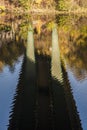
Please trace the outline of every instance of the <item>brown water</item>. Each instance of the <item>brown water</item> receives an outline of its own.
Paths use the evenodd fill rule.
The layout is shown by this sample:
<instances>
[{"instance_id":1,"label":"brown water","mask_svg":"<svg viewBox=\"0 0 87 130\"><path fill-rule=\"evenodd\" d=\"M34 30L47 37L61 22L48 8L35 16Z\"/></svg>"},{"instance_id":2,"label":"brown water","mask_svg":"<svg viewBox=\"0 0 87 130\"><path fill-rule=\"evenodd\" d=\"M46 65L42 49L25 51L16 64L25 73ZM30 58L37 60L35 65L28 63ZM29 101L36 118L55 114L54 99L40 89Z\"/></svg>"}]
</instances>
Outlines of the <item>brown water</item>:
<instances>
[{"instance_id":1,"label":"brown water","mask_svg":"<svg viewBox=\"0 0 87 130\"><path fill-rule=\"evenodd\" d=\"M7 15L1 15L0 18L1 19L0 24L0 130L46 130L66 130L64 129L71 130L87 130L87 78L87 17L73 16L64 16L60 15L56 16L43 15L39 16L33 15L16 16L12 14Z\"/></svg>"}]
</instances>

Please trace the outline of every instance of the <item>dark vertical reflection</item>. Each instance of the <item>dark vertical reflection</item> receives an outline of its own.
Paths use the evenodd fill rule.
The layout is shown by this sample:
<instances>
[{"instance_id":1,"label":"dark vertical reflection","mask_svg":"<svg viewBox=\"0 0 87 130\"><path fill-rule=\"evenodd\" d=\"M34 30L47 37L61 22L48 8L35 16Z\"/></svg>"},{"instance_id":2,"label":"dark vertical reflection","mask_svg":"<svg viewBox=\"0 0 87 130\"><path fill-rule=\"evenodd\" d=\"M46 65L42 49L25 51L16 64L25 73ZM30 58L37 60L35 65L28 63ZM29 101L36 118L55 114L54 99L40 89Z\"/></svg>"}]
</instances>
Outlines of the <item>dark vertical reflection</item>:
<instances>
[{"instance_id":1,"label":"dark vertical reflection","mask_svg":"<svg viewBox=\"0 0 87 130\"><path fill-rule=\"evenodd\" d=\"M13 108L11 113L12 113L10 117L8 130L33 130L35 127L35 112L36 96L35 92L36 90L36 81L35 76L36 78L35 63L34 48L33 31L32 27L33 26L29 25L28 35L27 44L26 53L24 61L22 68L22 70L19 81L19 85L18 83L16 94L13 102Z\"/></svg>"},{"instance_id":2,"label":"dark vertical reflection","mask_svg":"<svg viewBox=\"0 0 87 130\"><path fill-rule=\"evenodd\" d=\"M51 103L51 99L50 86L51 88L50 81L50 58L46 56L40 55L39 57L37 54L36 58L37 56L37 73L38 71L37 77L38 93L38 110L37 108L38 116L38 121L37 130L53 130L53 123L52 118Z\"/></svg>"},{"instance_id":3,"label":"dark vertical reflection","mask_svg":"<svg viewBox=\"0 0 87 130\"><path fill-rule=\"evenodd\" d=\"M54 119L54 129L56 130L60 129L63 130L67 129L68 130L82 130L79 117L77 111L70 88L69 83L67 83L68 82L66 73L65 73L64 69L61 68L60 54L59 50L58 39L57 26L55 25L52 30L52 58L51 67L52 81L52 85L53 99L53 103ZM66 79L66 82L65 81Z\"/></svg>"},{"instance_id":4,"label":"dark vertical reflection","mask_svg":"<svg viewBox=\"0 0 87 130\"><path fill-rule=\"evenodd\" d=\"M84 130L82 128L80 119L79 114L77 110L76 104L72 94L72 92L70 84L68 80L68 77L66 72L63 66L62 67L63 73L64 83L63 87L65 92L65 97L68 111L69 115L70 122L72 129L73 130L78 130L76 129L80 130Z\"/></svg>"},{"instance_id":5,"label":"dark vertical reflection","mask_svg":"<svg viewBox=\"0 0 87 130\"><path fill-rule=\"evenodd\" d=\"M62 129L60 130L71 129L69 118L68 113L66 107L65 99L64 94L63 86L62 81L63 81L62 76L62 72L60 58L59 48L58 43L58 39L57 26L55 25L52 30L52 60L51 65L52 81L52 85L53 95L53 99L54 115L54 124L55 122L54 126L55 130Z\"/></svg>"}]
</instances>

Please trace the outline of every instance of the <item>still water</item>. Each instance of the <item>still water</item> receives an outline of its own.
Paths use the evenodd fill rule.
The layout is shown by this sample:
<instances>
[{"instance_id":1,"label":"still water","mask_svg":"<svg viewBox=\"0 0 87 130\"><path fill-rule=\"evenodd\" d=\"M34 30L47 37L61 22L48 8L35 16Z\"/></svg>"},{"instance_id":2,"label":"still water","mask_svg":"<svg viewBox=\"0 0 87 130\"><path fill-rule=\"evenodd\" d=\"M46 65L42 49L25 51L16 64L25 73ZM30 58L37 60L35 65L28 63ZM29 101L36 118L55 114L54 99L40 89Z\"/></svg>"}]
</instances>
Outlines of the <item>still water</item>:
<instances>
[{"instance_id":1,"label":"still water","mask_svg":"<svg viewBox=\"0 0 87 130\"><path fill-rule=\"evenodd\" d=\"M0 19L0 130L46 130L66 130L64 129L71 130L87 130L87 18L80 16L66 16L60 15L56 16L42 15L37 16L35 15L29 16L31 15L18 16L11 14L1 15Z\"/></svg>"}]
</instances>

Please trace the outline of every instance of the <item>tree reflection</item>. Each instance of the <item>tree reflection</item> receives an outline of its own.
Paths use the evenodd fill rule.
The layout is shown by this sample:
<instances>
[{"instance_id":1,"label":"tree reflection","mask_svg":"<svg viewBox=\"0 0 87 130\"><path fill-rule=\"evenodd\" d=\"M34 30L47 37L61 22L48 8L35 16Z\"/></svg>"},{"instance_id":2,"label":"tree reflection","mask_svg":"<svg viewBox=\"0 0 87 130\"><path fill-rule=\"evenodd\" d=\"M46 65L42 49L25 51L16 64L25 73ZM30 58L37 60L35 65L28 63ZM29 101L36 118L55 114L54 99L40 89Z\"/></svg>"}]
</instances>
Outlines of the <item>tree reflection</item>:
<instances>
[{"instance_id":1,"label":"tree reflection","mask_svg":"<svg viewBox=\"0 0 87 130\"><path fill-rule=\"evenodd\" d=\"M16 60L17 62L18 57L22 55L24 53L25 47L23 43L19 41L15 41L15 42L12 41L7 44L3 44L0 49L0 64L1 62L0 66L3 70L4 65L9 65L12 69Z\"/></svg>"},{"instance_id":2,"label":"tree reflection","mask_svg":"<svg viewBox=\"0 0 87 130\"><path fill-rule=\"evenodd\" d=\"M86 57L87 53L86 49L87 51L87 46L86 42L87 44L86 38L87 40L87 30L86 32L87 28L85 24L84 26L85 21L87 20L86 18L82 18L82 19L79 18L72 22L75 24L71 24L71 22L70 23L68 26L67 23L61 26L59 26L59 40L61 52L61 55L64 60L69 67L71 69L78 80L83 79L86 77L87 77L87 65L86 67L87 62ZM72 20L68 19L68 21L70 21ZM78 26L77 24L78 22Z\"/></svg>"},{"instance_id":3,"label":"tree reflection","mask_svg":"<svg viewBox=\"0 0 87 130\"><path fill-rule=\"evenodd\" d=\"M19 18L19 16L16 20L16 16L12 15L12 16L8 14L8 15L3 16L3 18L1 15L2 20L1 18L0 25L0 40L1 38L0 43L0 69L2 72L4 65L9 65L9 69L11 70L11 73L14 69L13 70L15 62L17 62L18 57L22 55L24 53L25 49L25 42L26 42L24 37L20 35L23 35L24 33L21 28L20 25L22 25L22 23Z\"/></svg>"}]
</instances>

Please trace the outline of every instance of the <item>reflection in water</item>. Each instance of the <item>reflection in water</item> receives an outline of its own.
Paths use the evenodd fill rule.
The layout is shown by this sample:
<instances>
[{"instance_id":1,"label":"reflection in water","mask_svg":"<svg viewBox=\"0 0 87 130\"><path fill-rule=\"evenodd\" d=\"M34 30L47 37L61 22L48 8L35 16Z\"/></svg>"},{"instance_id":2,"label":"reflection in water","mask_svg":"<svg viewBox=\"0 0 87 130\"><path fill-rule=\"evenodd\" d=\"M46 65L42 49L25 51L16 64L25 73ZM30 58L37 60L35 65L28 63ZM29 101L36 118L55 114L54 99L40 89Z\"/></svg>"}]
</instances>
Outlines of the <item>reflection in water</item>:
<instances>
[{"instance_id":1,"label":"reflection in water","mask_svg":"<svg viewBox=\"0 0 87 130\"><path fill-rule=\"evenodd\" d=\"M9 67L10 66L6 66L4 67L2 72L0 72L0 104L1 102L0 109L0 130L7 130L7 126L9 118L9 113L11 109L10 107L11 105L12 99L13 99L16 87L16 84L17 86L19 76L22 63L23 57L24 56L20 56L17 60L16 62L15 60L14 66L15 64L15 69L13 73L10 72Z\"/></svg>"},{"instance_id":2,"label":"reflection in water","mask_svg":"<svg viewBox=\"0 0 87 130\"><path fill-rule=\"evenodd\" d=\"M69 81L72 91L73 97L76 103L77 110L78 110L81 121L82 126L83 130L86 130L87 128L87 100L86 102L87 96L86 90L87 82L87 62L86 58L87 54L87 18L83 17L84 18L79 18L75 20L73 19L72 18L73 26L72 24L68 22L68 18L67 21L63 26L62 24L62 26L59 30L60 33L59 38L60 43L61 53L62 58L65 65L65 68L68 74L68 77ZM69 23L68 25L65 24ZM61 17L64 18L64 17L65 16ZM62 37L63 35L63 39Z\"/></svg>"},{"instance_id":3,"label":"reflection in water","mask_svg":"<svg viewBox=\"0 0 87 130\"><path fill-rule=\"evenodd\" d=\"M9 69L12 71L10 72L14 71L15 65L15 61L17 61L18 57L22 55L24 52L25 48L24 41L23 42L19 35L14 36L16 37L16 36L18 37L14 39L12 35L12 40L11 37L11 32L9 31L3 31L3 29L0 33L0 36L1 34L4 38L1 37L0 42L1 42L0 45L0 71L4 71L3 70L6 65L9 65ZM5 26L4 24L3 26ZM9 34L9 38L8 36ZM4 35L6 36L3 36Z\"/></svg>"},{"instance_id":4,"label":"reflection in water","mask_svg":"<svg viewBox=\"0 0 87 130\"><path fill-rule=\"evenodd\" d=\"M37 78L38 94L38 110L37 108L38 116L38 121L37 130L53 130L53 119L51 107L52 103L51 105L51 94L50 89L51 85L50 80L50 58L46 56L40 55L39 57L37 54L36 58L37 56Z\"/></svg>"},{"instance_id":5,"label":"reflection in water","mask_svg":"<svg viewBox=\"0 0 87 130\"><path fill-rule=\"evenodd\" d=\"M66 105L65 101L64 92L62 84L63 79L62 78L62 72L60 60L60 56L58 43L58 39L57 26L55 26L54 28L53 26L52 37L52 59L51 64L52 80L52 85L53 101L54 117L54 126L55 130L62 129L60 130L67 129L71 129L69 118L68 113L66 109Z\"/></svg>"},{"instance_id":6,"label":"reflection in water","mask_svg":"<svg viewBox=\"0 0 87 130\"><path fill-rule=\"evenodd\" d=\"M53 29L52 30L52 71L51 69L52 73L52 76L56 79L58 79L61 83L62 81L62 74L61 70L62 72L61 68L60 57L59 47L58 40L57 25L54 25Z\"/></svg>"},{"instance_id":7,"label":"reflection in water","mask_svg":"<svg viewBox=\"0 0 87 130\"><path fill-rule=\"evenodd\" d=\"M68 79L68 77L66 72L63 66L62 68L63 71L64 85L65 96L67 107L67 108L69 115L70 120L72 128L72 130L76 129L80 130L83 130L82 127L79 115L77 110L76 101L75 101L73 96L72 93L71 85Z\"/></svg>"},{"instance_id":8,"label":"reflection in water","mask_svg":"<svg viewBox=\"0 0 87 130\"><path fill-rule=\"evenodd\" d=\"M60 55L59 50L58 37L57 28L56 25L53 29L52 38L52 60L51 64L52 80L52 84L53 100L54 112L55 126L54 124L55 129L60 129L64 130L63 129L82 130L79 117L77 113L77 111L74 100L73 99L72 94L70 88L69 82L68 81L67 76L64 69L62 67L61 69Z\"/></svg>"},{"instance_id":9,"label":"reflection in water","mask_svg":"<svg viewBox=\"0 0 87 130\"><path fill-rule=\"evenodd\" d=\"M34 48L33 35L33 31L30 27L28 33L28 38L27 43L26 54L22 68L22 74L21 72L19 83L17 87L16 95L14 99L12 113L11 118L9 122L9 126L8 130L13 130L17 129L22 130L26 129L27 130L29 129L34 130L34 129L41 130L49 130L53 129L51 116L50 105L50 91L49 93L50 82L49 77L50 79L50 62L49 58L43 57L45 56L40 57L36 54L37 63L35 64ZM36 83L36 66L37 68L37 86Z\"/></svg>"},{"instance_id":10,"label":"reflection in water","mask_svg":"<svg viewBox=\"0 0 87 130\"><path fill-rule=\"evenodd\" d=\"M76 19L71 17L66 16L58 16L58 26L54 21L54 17L53 19L48 16L42 16L40 21L40 15L37 19L37 16L32 17L34 18L33 23L34 25L28 23L28 20L23 19L22 23L18 19L18 24L11 18L10 24L6 25L6 22L4 25L0 25L1 29L0 34L1 39L0 44L0 77L4 72L5 68L9 65L11 74L15 74L15 69L18 70L17 66L15 66L15 62L20 55L24 52L26 38L27 40L26 51L22 66L18 86L17 84L16 92L14 98L11 114L9 118L9 123L8 130L15 130L17 129L22 130L26 129L35 130L33 129L40 130L59 130L57 129L66 130L64 129L71 130L82 130L81 125L82 124L83 130L86 130L87 126L87 114L86 110L87 108L86 101L87 95L86 91L87 81L87 59L86 61L87 48L86 44L87 38L87 27L83 27L84 23L80 18ZM10 74L8 74L9 82L11 79ZM63 61L61 63L60 52ZM0 80L0 85L1 83L4 87L4 83L2 84L2 80ZM0 94L0 98L5 97ZM6 82L8 86L11 84ZM28 28L28 34L26 37L27 31ZM51 28L52 30L52 38L51 35ZM1 99L1 102L4 101L4 99ZM59 32L57 34L57 27ZM13 79L12 79L15 83L17 82ZM35 37L35 43L33 42ZM2 86L0 92L2 92ZM52 42L52 47L50 46ZM13 83L11 85L13 88ZM2 112L1 117L3 117ZM4 77L3 81L5 81ZM7 89L4 90L8 91ZM37 23L38 20L38 25ZM81 123L80 121L81 118ZM85 19L86 22L86 18Z\"/></svg>"},{"instance_id":11,"label":"reflection in water","mask_svg":"<svg viewBox=\"0 0 87 130\"><path fill-rule=\"evenodd\" d=\"M86 130L87 128L87 99L86 101L87 97L87 80L84 80L80 82L81 81L78 81L71 71L67 69L68 70L67 74L68 72L69 81L71 85L72 93L74 98L76 102L77 110L78 110L81 121L82 126L83 130Z\"/></svg>"},{"instance_id":12,"label":"reflection in water","mask_svg":"<svg viewBox=\"0 0 87 130\"><path fill-rule=\"evenodd\" d=\"M17 87L16 95L14 99L13 106L14 104L13 108L11 118L9 122L9 126L8 130L15 130L17 129L22 130L26 129L26 130L30 129L33 130L35 127L35 110L36 96L35 91L36 93L36 82L35 75L36 77L35 64L34 48L33 35L33 31L31 27L31 29L29 28L28 34L27 47L26 54L22 68L22 74L21 72L19 83Z\"/></svg>"},{"instance_id":13,"label":"reflection in water","mask_svg":"<svg viewBox=\"0 0 87 130\"><path fill-rule=\"evenodd\" d=\"M34 40L33 33L33 29L31 24L29 24L29 28L28 32L27 43L26 56L29 57L30 60L35 63L34 49ZM33 70L33 69L32 68L32 70Z\"/></svg>"}]
</instances>

